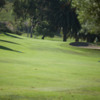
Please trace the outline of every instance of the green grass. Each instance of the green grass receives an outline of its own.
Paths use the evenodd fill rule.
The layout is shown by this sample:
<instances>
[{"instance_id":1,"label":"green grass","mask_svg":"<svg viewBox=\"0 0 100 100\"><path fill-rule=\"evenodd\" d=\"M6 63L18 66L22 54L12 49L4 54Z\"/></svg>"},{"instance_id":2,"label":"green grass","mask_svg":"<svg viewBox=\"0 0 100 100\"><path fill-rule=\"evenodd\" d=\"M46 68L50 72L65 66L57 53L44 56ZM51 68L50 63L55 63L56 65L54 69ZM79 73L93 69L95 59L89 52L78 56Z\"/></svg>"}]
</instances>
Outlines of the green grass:
<instances>
[{"instance_id":1,"label":"green grass","mask_svg":"<svg viewBox=\"0 0 100 100\"><path fill-rule=\"evenodd\" d=\"M0 34L0 100L100 100L100 50L96 50L84 49L76 47L69 46L69 42L64 43L60 41L43 40L39 39L32 39L24 37L20 37L12 34L8 35Z\"/></svg>"}]
</instances>

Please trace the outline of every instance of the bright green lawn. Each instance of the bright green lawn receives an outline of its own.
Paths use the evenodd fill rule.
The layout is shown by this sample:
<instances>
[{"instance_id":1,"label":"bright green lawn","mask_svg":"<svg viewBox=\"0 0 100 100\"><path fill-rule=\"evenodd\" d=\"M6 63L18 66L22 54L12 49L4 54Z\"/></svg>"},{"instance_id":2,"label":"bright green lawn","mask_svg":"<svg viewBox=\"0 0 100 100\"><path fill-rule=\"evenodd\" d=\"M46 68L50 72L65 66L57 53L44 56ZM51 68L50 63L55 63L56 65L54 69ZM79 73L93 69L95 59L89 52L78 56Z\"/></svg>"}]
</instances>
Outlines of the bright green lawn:
<instances>
[{"instance_id":1,"label":"bright green lawn","mask_svg":"<svg viewBox=\"0 0 100 100\"><path fill-rule=\"evenodd\" d=\"M38 39L32 39L23 37L17 38L18 36L10 34L9 36L2 34L0 34L0 100L100 100L100 50L81 49L77 47L73 47L69 46L69 42L64 43L59 41L42 40Z\"/></svg>"}]
</instances>

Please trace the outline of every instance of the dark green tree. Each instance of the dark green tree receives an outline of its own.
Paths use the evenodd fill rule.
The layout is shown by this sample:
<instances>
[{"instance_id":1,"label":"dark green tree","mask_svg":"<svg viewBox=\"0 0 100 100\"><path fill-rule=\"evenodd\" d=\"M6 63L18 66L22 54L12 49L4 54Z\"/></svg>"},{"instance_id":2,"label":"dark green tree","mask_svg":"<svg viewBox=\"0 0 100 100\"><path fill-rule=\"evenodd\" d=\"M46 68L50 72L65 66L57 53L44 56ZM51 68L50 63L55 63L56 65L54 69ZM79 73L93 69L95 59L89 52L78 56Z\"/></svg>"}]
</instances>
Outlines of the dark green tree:
<instances>
[{"instance_id":1,"label":"dark green tree","mask_svg":"<svg viewBox=\"0 0 100 100\"><path fill-rule=\"evenodd\" d=\"M86 38L89 43L89 41L92 42L96 39L92 38L93 37L96 35L99 35L100 33L100 0L73 0L73 6L77 8L77 12L79 16L78 17L79 20L81 24L82 28L82 35L84 31L84 36L86 33L87 38ZM92 35L93 34L95 35Z\"/></svg>"},{"instance_id":2,"label":"dark green tree","mask_svg":"<svg viewBox=\"0 0 100 100\"><path fill-rule=\"evenodd\" d=\"M0 12L6 3L5 0L0 0Z\"/></svg>"},{"instance_id":3,"label":"dark green tree","mask_svg":"<svg viewBox=\"0 0 100 100\"><path fill-rule=\"evenodd\" d=\"M67 39L67 35L68 33L72 33L71 31L73 30L74 33L76 31L75 26L80 25L77 23L79 23L76 15L74 14L76 13L75 10L74 11L71 5L72 5L72 0L48 0L48 2L46 1L44 2L45 6L45 8L44 13L46 17L48 22L53 25L59 28L59 27L63 29L63 41L66 41ZM80 28L77 28L77 32L78 30Z\"/></svg>"},{"instance_id":4,"label":"dark green tree","mask_svg":"<svg viewBox=\"0 0 100 100\"><path fill-rule=\"evenodd\" d=\"M77 17L75 10L72 10L75 8L72 8L72 0L44 0L40 1L42 0L15 0L14 5L14 11L19 19L20 17L24 19L24 18L29 17L31 21L31 24L32 28L30 29L33 30L33 27L35 27L38 23L42 23L43 21L47 21L47 23L51 26L48 26L53 28L49 28L47 29L49 30L51 29L51 32L59 29L59 28L61 29L62 27L63 31L63 41L66 41L67 39L67 34L70 33L74 32L76 35L79 29L79 27L76 30L76 26L79 26ZM31 38L32 36L32 31L31 31Z\"/></svg>"},{"instance_id":5,"label":"dark green tree","mask_svg":"<svg viewBox=\"0 0 100 100\"><path fill-rule=\"evenodd\" d=\"M34 24L35 26L36 20L36 4L35 0L15 0L14 2L14 6L13 4L14 9L13 10L17 18L20 18L25 20L26 18L30 18L31 28L31 33L30 37L32 38L33 35L32 35Z\"/></svg>"}]
</instances>

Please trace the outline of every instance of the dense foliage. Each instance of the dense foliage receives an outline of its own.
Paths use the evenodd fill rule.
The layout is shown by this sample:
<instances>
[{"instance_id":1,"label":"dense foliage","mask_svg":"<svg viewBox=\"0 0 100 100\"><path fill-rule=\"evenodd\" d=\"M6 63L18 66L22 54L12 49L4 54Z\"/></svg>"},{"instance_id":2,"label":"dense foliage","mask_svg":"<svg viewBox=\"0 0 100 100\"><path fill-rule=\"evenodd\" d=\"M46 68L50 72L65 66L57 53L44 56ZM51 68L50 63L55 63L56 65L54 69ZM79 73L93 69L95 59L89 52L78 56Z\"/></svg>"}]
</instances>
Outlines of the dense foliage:
<instances>
[{"instance_id":1,"label":"dense foliage","mask_svg":"<svg viewBox=\"0 0 100 100\"><path fill-rule=\"evenodd\" d=\"M4 6L5 4L5 0L0 0L0 8Z\"/></svg>"},{"instance_id":2,"label":"dense foliage","mask_svg":"<svg viewBox=\"0 0 100 100\"><path fill-rule=\"evenodd\" d=\"M36 23L40 23L40 24L46 20L49 25L49 27L52 27L51 32L55 32L56 29L56 32L59 28L61 29L62 27L63 31L63 41L66 41L67 35L68 33L72 33L72 32L76 34L77 36L77 33L80 29L80 25L78 20L77 17L76 11L75 8L72 8L72 1L68 0L64 1L65 0L47 0L49 1L43 0L44 1L36 0L38 1L32 0L26 0L28 1L24 0L23 1L21 0L15 0L14 5L14 11L18 18L26 18L26 16L29 16L31 18L32 28L33 28L38 24ZM47 27L46 25L45 29ZM49 30L50 32L50 29Z\"/></svg>"},{"instance_id":3,"label":"dense foliage","mask_svg":"<svg viewBox=\"0 0 100 100\"><path fill-rule=\"evenodd\" d=\"M82 29L90 33L96 34L100 34L100 27L99 29L100 25L100 0L80 0L82 1L78 0L73 0L73 6L77 8L77 13L79 14L79 18L78 16L80 22L82 26Z\"/></svg>"},{"instance_id":4,"label":"dense foliage","mask_svg":"<svg viewBox=\"0 0 100 100\"><path fill-rule=\"evenodd\" d=\"M1 15L0 16L6 16L8 13L8 17L10 14L10 16L7 20L7 17L5 20L9 21L11 24L12 22L15 24L13 24L16 30L27 33L29 34L27 35L28 37L30 32L30 37L32 37L34 32L34 35L43 35L42 39L43 37L43 40L45 36L49 36L52 37L56 34L60 35L60 30L63 34L63 41L66 41L68 37L75 38L77 42L80 39L78 38L86 40L89 42L94 42L95 38L97 37L99 41L100 35L99 37L100 32L100 28L99 30L100 24L100 1L98 0L58 0L18 0L10 0L4 1L6 0L0 0L0 9L4 7L5 3L6 4L5 9L5 11L2 11ZM11 12L12 14L12 17L14 14L15 19L15 23L13 19L12 21ZM13 13L12 10L8 10L13 4ZM0 18L0 22L3 19L5 18L1 17ZM7 14L6 14L2 12L8 11L7 12ZM7 5L10 7L6 7ZM9 19L10 18L10 21Z\"/></svg>"}]
</instances>

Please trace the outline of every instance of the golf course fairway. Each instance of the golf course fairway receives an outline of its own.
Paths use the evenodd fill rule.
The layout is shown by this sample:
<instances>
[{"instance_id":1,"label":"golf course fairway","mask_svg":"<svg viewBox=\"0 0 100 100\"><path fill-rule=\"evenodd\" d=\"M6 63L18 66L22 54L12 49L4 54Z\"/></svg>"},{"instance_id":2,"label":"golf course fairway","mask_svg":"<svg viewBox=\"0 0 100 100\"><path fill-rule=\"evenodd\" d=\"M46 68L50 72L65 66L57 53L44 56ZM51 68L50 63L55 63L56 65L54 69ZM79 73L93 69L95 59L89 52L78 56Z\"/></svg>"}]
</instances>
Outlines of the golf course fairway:
<instances>
[{"instance_id":1,"label":"golf course fairway","mask_svg":"<svg viewBox=\"0 0 100 100\"><path fill-rule=\"evenodd\" d=\"M9 33L5 34L1 33L3 34L0 34L0 100L100 100L100 50L92 49L88 49L70 46L69 43L71 42L54 41L38 39L33 39L15 35Z\"/></svg>"}]
</instances>

